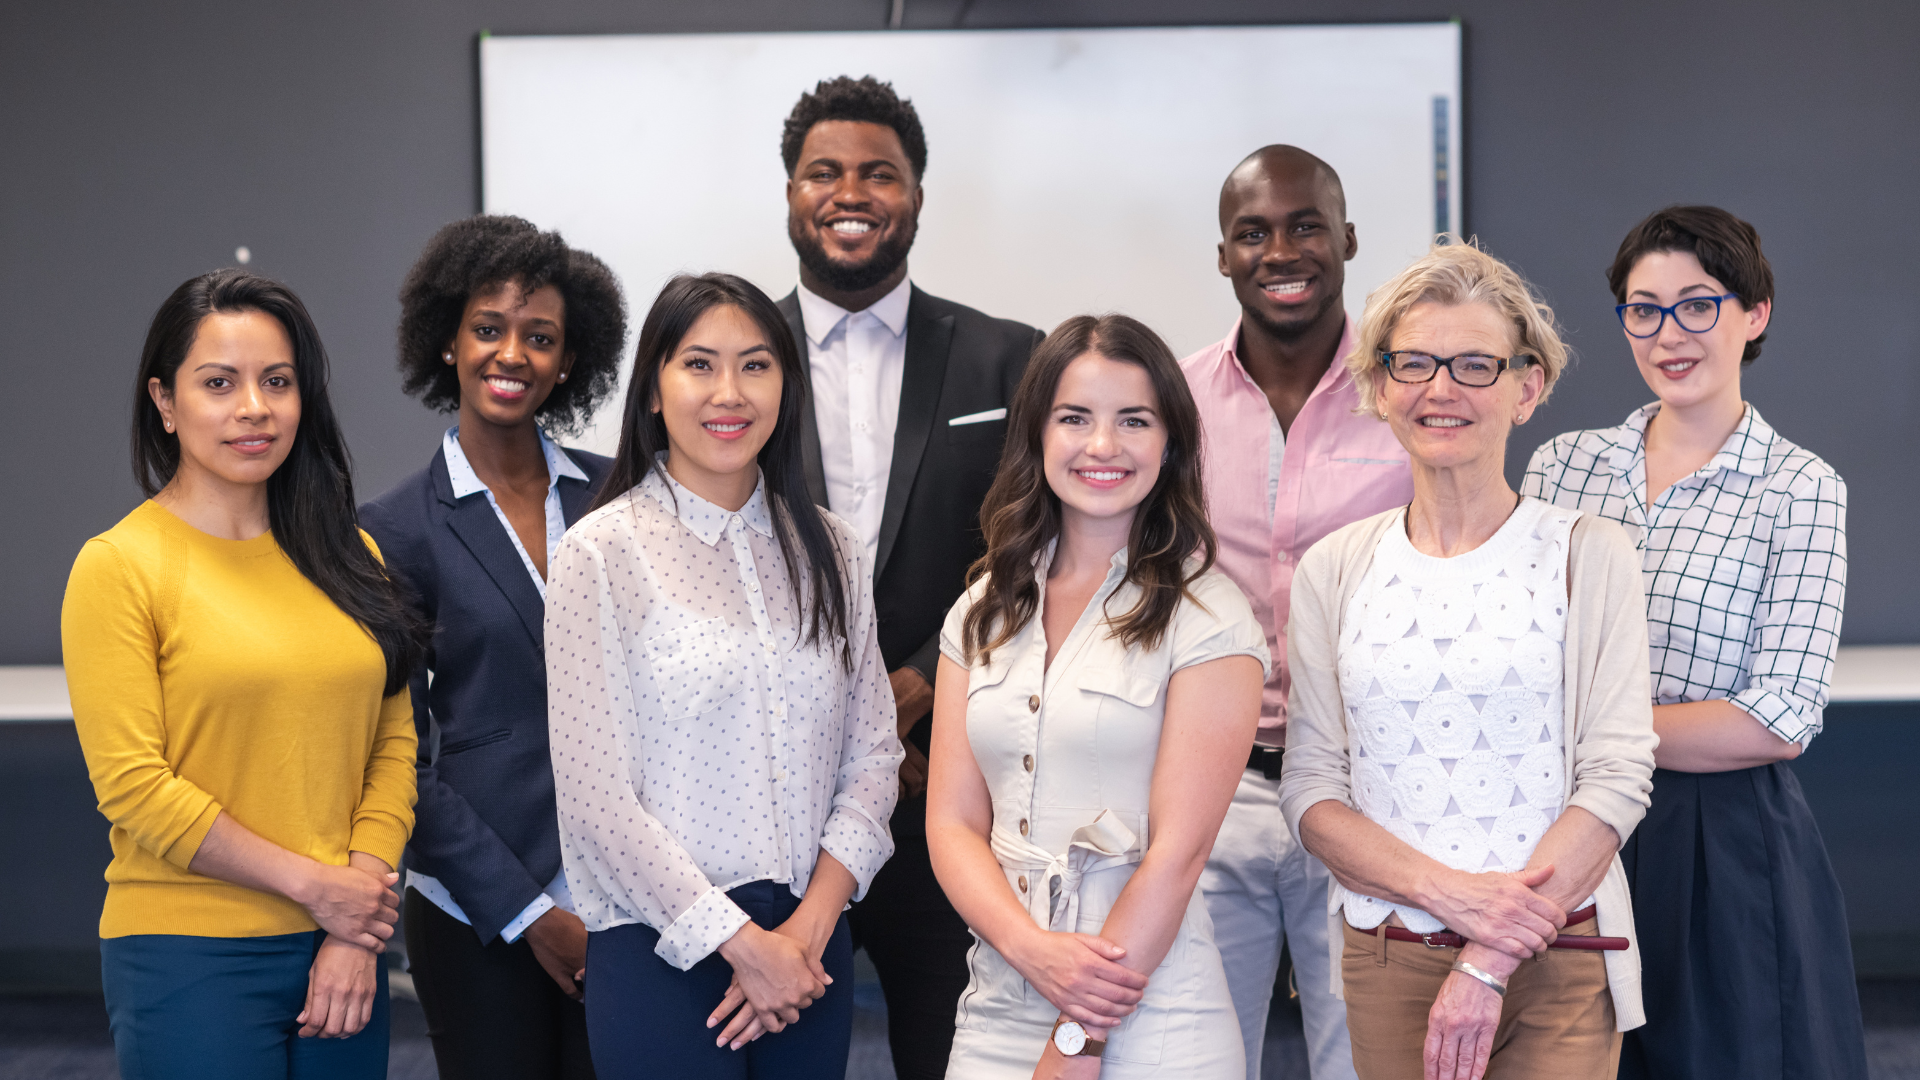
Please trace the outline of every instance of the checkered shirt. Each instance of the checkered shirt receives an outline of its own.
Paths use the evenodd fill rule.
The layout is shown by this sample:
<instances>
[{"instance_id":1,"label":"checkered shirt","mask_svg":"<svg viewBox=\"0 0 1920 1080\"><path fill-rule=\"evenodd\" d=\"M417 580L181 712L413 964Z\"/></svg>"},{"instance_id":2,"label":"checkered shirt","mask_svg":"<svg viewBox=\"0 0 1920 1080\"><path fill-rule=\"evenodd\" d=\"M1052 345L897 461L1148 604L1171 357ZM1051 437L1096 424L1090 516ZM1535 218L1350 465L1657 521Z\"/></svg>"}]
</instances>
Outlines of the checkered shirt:
<instances>
[{"instance_id":1,"label":"checkered shirt","mask_svg":"<svg viewBox=\"0 0 1920 1080\"><path fill-rule=\"evenodd\" d=\"M1633 535L1643 555L1655 704L1726 698L1783 739L1806 747L1821 730L1841 627L1846 571L1846 485L1824 460L1778 435L1749 404L1738 427L1708 464L1663 492L1650 510L1646 505L1645 426L1660 407L1657 402L1637 410L1619 427L1568 432L1537 449L1523 481L1523 494L1618 521Z\"/></svg>"}]
</instances>

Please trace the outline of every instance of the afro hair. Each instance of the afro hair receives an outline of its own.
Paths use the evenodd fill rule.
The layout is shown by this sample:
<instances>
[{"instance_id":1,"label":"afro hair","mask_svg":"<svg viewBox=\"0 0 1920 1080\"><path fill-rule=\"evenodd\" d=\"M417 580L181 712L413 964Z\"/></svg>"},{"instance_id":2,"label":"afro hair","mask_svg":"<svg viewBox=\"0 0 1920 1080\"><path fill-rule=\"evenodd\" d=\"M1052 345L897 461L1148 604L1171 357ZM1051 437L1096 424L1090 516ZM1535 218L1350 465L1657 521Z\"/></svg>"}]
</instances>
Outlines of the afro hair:
<instances>
[{"instance_id":1,"label":"afro hair","mask_svg":"<svg viewBox=\"0 0 1920 1080\"><path fill-rule=\"evenodd\" d=\"M471 296L511 282L530 292L550 284L560 292L564 306L564 348L573 361L568 381L557 384L536 412L543 426L554 432L578 432L601 401L615 388L626 336L626 307L618 280L607 265L589 253L568 247L558 232L543 232L523 218L497 215L477 215L445 225L430 239L399 291L402 313L398 334L398 365L403 374L403 390L436 411L455 412L461 399L457 370L443 362L442 354L455 335Z\"/></svg>"},{"instance_id":2,"label":"afro hair","mask_svg":"<svg viewBox=\"0 0 1920 1080\"><path fill-rule=\"evenodd\" d=\"M924 131L919 118L910 101L901 99L889 84L867 76L857 79L842 76L819 82L813 91L803 94L785 122L781 146L783 160L789 177L795 171L806 136L816 124L828 121L852 121L873 123L890 127L896 132L907 155L917 183L924 175L927 153Z\"/></svg>"}]
</instances>

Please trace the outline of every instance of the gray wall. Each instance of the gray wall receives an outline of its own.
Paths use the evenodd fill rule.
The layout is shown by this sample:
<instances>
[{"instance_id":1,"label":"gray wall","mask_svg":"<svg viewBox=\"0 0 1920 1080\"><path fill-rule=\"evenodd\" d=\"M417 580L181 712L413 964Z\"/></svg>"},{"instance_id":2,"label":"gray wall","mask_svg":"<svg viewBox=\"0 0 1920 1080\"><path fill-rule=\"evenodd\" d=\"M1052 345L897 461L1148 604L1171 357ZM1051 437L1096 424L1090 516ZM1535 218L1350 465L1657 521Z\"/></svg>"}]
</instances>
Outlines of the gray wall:
<instances>
[{"instance_id":1,"label":"gray wall","mask_svg":"<svg viewBox=\"0 0 1920 1080\"><path fill-rule=\"evenodd\" d=\"M0 14L0 328L7 393L0 395L0 547L12 572L0 603L0 663L57 663L59 602L73 552L135 505L125 439L133 370L146 323L158 302L185 277L232 261L237 244L252 248L255 268L286 279L312 306L334 359L334 394L356 454L361 496L374 495L426 460L442 422L399 395L391 357L397 283L433 228L477 209L474 34L499 33L881 28L888 0L662 0L644 6L607 0L282 4L197 1L191 4L9 3ZM982 0L964 7L966 26L1432 20L1459 15L1466 27L1467 224L1494 250L1541 285L1569 328L1583 361L1527 434L1614 423L1647 398L1614 325L1601 273L1624 230L1651 209L1677 200L1718 202L1755 222L1775 263L1781 297L1767 353L1749 375L1749 396L1777 428L1828 458L1851 484L1852 582L1848 642L1920 642L1920 565L1912 558L1920 409L1914 376L1920 216L1912 191L1920 168L1920 6L1901 0L1812 5L1796 0L1712 3L1543 4L1533 0L1106 0ZM951 25L961 3L908 0L908 27ZM1273 71L1264 89L1284 108L1288 73Z\"/></svg>"}]
</instances>

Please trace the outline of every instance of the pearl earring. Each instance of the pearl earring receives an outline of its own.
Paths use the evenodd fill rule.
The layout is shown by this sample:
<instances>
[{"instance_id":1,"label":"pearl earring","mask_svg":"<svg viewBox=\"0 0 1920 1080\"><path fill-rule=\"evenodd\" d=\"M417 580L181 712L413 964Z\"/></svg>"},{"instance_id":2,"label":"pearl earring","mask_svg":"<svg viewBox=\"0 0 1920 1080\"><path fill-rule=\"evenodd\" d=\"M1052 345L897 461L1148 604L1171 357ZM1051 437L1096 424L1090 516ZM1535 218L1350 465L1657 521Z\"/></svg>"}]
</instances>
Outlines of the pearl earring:
<instances>
[{"instance_id":1,"label":"pearl earring","mask_svg":"<svg viewBox=\"0 0 1920 1080\"><path fill-rule=\"evenodd\" d=\"M169 421L164 421L163 424L166 431L171 433L173 430L173 424Z\"/></svg>"},{"instance_id":2,"label":"pearl earring","mask_svg":"<svg viewBox=\"0 0 1920 1080\"><path fill-rule=\"evenodd\" d=\"M568 375L564 372L559 374L558 381L564 383L567 379Z\"/></svg>"},{"instance_id":3,"label":"pearl earring","mask_svg":"<svg viewBox=\"0 0 1920 1080\"><path fill-rule=\"evenodd\" d=\"M447 362L451 362L453 358L451 352L443 352L443 360Z\"/></svg>"}]
</instances>

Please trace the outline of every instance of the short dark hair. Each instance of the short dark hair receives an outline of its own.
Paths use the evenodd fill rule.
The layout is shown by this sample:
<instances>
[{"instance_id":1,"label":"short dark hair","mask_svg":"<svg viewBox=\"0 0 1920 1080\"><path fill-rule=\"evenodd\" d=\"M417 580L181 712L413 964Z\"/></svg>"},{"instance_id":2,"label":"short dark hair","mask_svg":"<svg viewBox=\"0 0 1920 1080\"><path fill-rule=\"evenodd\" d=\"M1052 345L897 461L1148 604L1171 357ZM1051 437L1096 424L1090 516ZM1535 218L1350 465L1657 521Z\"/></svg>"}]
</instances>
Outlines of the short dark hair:
<instances>
[{"instance_id":1,"label":"short dark hair","mask_svg":"<svg viewBox=\"0 0 1920 1080\"><path fill-rule=\"evenodd\" d=\"M617 383L626 334L626 309L619 282L608 266L590 253L568 247L558 232L543 232L523 218L498 215L477 215L448 224L435 233L408 274L400 292L402 315L398 331L398 365L403 374L403 390L437 411L455 411L460 403L458 372L441 357L457 331L467 303L477 293L515 282L528 293L550 284L560 292L564 307L563 348L573 361L568 381L557 383L535 412L550 431L577 431Z\"/></svg>"},{"instance_id":2,"label":"short dark hair","mask_svg":"<svg viewBox=\"0 0 1920 1080\"><path fill-rule=\"evenodd\" d=\"M181 463L179 438L167 430L148 388L152 379L171 392L179 369L194 345L200 326L209 315L258 312L278 321L291 342L300 415L289 454L266 483L270 531L275 542L296 569L369 634L380 649L386 664L385 697L402 691L423 650L426 631L404 597L403 588L372 551L358 528L350 456L328 394L329 364L316 327L302 301L284 284L235 267L199 275L184 282L162 303L149 326L133 390L132 460L136 481L150 498L172 481Z\"/></svg>"},{"instance_id":3,"label":"short dark hair","mask_svg":"<svg viewBox=\"0 0 1920 1080\"><path fill-rule=\"evenodd\" d=\"M1668 207L1656 212L1635 226L1625 237L1608 272L1608 281L1617 303L1625 303L1627 279L1635 264L1649 253L1685 251L1694 255L1708 273L1734 292L1746 309L1774 298L1774 281L1770 264L1762 250L1759 235L1751 224L1718 207L1693 205ZM1746 343L1742 359L1743 367L1758 357L1766 332Z\"/></svg>"},{"instance_id":4,"label":"short dark hair","mask_svg":"<svg viewBox=\"0 0 1920 1080\"><path fill-rule=\"evenodd\" d=\"M890 127L896 132L907 155L917 184L924 175L927 153L925 135L919 118L910 101L900 98L889 83L880 82L869 75L859 79L843 76L819 82L812 92L803 93L785 122L781 150L787 173L790 177L797 167L805 138L814 126L824 121L850 121L874 123Z\"/></svg>"}]
</instances>

